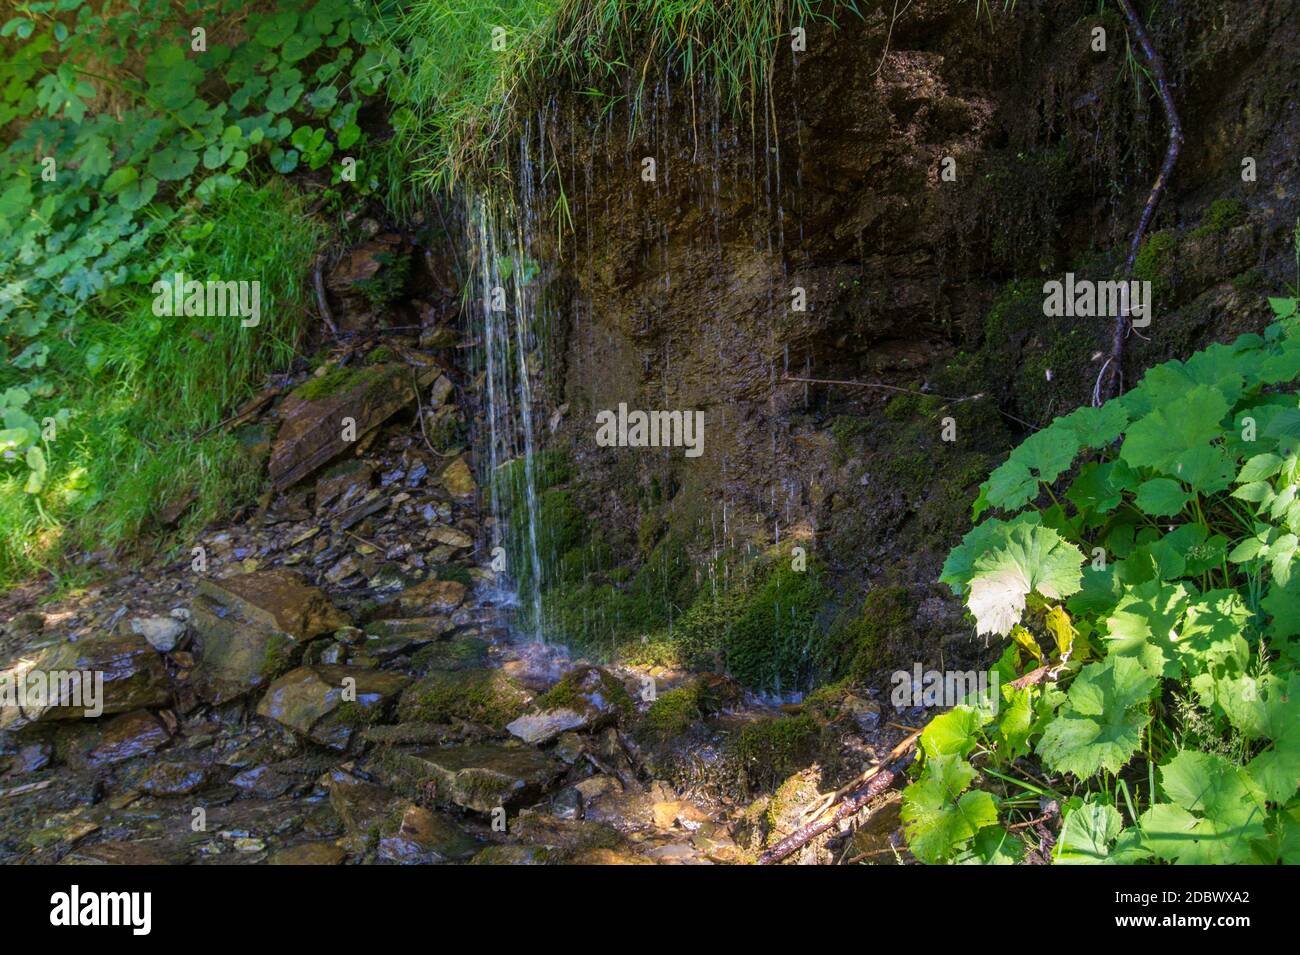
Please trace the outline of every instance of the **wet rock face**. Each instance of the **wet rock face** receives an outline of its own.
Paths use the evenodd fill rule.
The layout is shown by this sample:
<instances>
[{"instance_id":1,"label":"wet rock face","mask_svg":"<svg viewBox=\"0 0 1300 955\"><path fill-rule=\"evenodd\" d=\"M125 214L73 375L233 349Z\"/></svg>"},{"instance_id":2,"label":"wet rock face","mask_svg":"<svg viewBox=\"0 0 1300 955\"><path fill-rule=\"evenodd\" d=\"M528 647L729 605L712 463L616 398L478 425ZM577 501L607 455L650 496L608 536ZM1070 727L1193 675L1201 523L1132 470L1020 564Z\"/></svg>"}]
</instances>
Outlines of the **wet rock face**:
<instances>
[{"instance_id":1,"label":"wet rock face","mask_svg":"<svg viewBox=\"0 0 1300 955\"><path fill-rule=\"evenodd\" d=\"M990 466L1027 432L1005 412L1034 426L1089 401L1109 323L1044 320L1040 291L1043 279L1090 267L1108 278L1147 198L1167 137L1157 106L1134 100L1121 53L1090 54L1087 31L1103 22L1112 38L1124 36L1122 18L1052 1L997 17L997 29L973 28L968 3L924 0L893 21L888 4L808 31L808 51L795 57L779 43L772 98L752 123L720 112L712 91L660 72L648 86L633 130L624 110L606 114L560 92L544 153L555 156L577 231L561 250L539 231L537 244L564 317L544 390L546 410L556 412L544 441L562 447L581 476L583 510L631 560L649 489L667 488L673 525L701 551L720 544L714 525L742 544L807 524L829 561L875 583L888 574L922 592L968 524L968 514L946 503L971 499ZM1234 4L1230 28L1216 23L1212 4L1192 3L1151 25L1176 80L1189 140L1155 225L1179 237L1151 341L1131 340L1132 371L1268 323L1264 294L1245 295L1232 284L1259 268L1274 289L1291 282L1288 244L1300 175L1285 157L1300 134L1286 91L1297 46L1280 4ZM596 447L596 415L625 402L630 409L699 409L705 412L704 454ZM1203 240L1188 237L1212 197L1241 196L1249 210L1245 220ZM893 410L916 434L886 418L892 386L962 400ZM1244 155L1268 156L1269 181L1242 187L1240 163ZM1016 277L1027 279L1025 308L1014 313L994 307ZM959 422L955 444L932 439L949 413ZM883 388L806 384L788 376L880 384ZM641 180L642 157L657 161L656 181Z\"/></svg>"},{"instance_id":2,"label":"wet rock face","mask_svg":"<svg viewBox=\"0 0 1300 955\"><path fill-rule=\"evenodd\" d=\"M222 703L259 689L289 669L302 655L306 642L349 624L348 618L331 604L322 591L307 585L298 573L285 569L274 569L216 581L202 581L192 609L193 624L197 634L200 662L195 672L195 685L201 695L213 703Z\"/></svg>"}]
</instances>

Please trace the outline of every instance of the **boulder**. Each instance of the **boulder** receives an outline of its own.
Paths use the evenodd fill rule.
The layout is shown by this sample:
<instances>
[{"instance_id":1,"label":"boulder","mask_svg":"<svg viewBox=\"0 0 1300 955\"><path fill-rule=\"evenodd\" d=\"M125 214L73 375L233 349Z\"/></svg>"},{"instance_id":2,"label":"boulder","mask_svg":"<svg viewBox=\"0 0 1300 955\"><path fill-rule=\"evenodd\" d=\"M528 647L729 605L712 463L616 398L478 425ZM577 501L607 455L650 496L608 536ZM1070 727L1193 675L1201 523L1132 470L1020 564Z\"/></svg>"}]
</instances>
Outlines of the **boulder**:
<instances>
[{"instance_id":1,"label":"boulder","mask_svg":"<svg viewBox=\"0 0 1300 955\"><path fill-rule=\"evenodd\" d=\"M401 774L427 798L439 803L450 803L475 811L488 813L499 807L513 808L538 799L564 772L564 765L538 749L505 743L497 744L482 744L423 749L395 754Z\"/></svg>"},{"instance_id":2,"label":"boulder","mask_svg":"<svg viewBox=\"0 0 1300 955\"><path fill-rule=\"evenodd\" d=\"M345 626L350 622L342 612L333 607L323 593L290 570L276 569L213 581L202 581L194 603L192 617L201 658L193 678L199 694L212 703L223 703L264 686L294 666L300 660L307 641Z\"/></svg>"},{"instance_id":3,"label":"boulder","mask_svg":"<svg viewBox=\"0 0 1300 955\"><path fill-rule=\"evenodd\" d=\"M396 711L401 722L445 723L460 719L500 729L520 715L530 699L528 692L497 669L478 668L449 671L435 671L410 684L403 692Z\"/></svg>"},{"instance_id":4,"label":"boulder","mask_svg":"<svg viewBox=\"0 0 1300 955\"><path fill-rule=\"evenodd\" d=\"M52 645L0 671L0 729L13 729L30 722L115 714L143 708L167 705L174 695L159 653L140 635L98 636L75 642Z\"/></svg>"},{"instance_id":5,"label":"boulder","mask_svg":"<svg viewBox=\"0 0 1300 955\"><path fill-rule=\"evenodd\" d=\"M339 750L346 749L355 730L378 720L408 681L402 674L341 665L315 665L296 668L273 682L257 708L257 715L272 719L321 744ZM344 700L348 679L355 692L355 700Z\"/></svg>"},{"instance_id":6,"label":"boulder","mask_svg":"<svg viewBox=\"0 0 1300 955\"><path fill-rule=\"evenodd\" d=\"M323 376L310 379L287 397L279 408L281 423L269 460L268 470L274 489L285 490L340 455L355 449L356 443L398 411L415 401L417 380L421 388L430 383L439 375L436 368L422 369L418 376L405 364L394 362L358 368L336 368ZM356 423L352 440L344 440L344 417Z\"/></svg>"}]
</instances>

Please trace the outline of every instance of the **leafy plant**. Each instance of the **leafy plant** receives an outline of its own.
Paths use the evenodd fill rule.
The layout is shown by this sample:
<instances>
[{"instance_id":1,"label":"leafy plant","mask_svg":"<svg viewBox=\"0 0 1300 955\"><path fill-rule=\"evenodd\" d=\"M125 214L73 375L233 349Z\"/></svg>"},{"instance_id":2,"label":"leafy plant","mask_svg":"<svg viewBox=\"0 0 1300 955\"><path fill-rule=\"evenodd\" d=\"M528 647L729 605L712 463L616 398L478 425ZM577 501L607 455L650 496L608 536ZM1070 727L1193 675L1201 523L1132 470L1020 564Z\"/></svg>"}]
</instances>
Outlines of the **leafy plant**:
<instances>
[{"instance_id":1,"label":"leafy plant","mask_svg":"<svg viewBox=\"0 0 1300 955\"><path fill-rule=\"evenodd\" d=\"M972 510L978 523L948 557L941 579L963 597L980 633L1012 638L997 668L1004 681L999 709L964 704L930 722L922 737L923 769L904 795L904 822L913 853L923 861L1000 861L980 853L983 845L1006 846L1004 817L1038 812L1042 799L1055 798L1064 818L1053 858L1068 863L1158 861L1183 863L1296 861L1297 781L1300 775L1300 576L1294 567L1300 547L1300 326L1295 299L1272 299L1278 320L1265 332L1154 367L1133 391L1098 408L1081 408L1029 437L986 480ZM1197 715L1194 734L1176 719L1175 698ZM1032 754L1049 780L1026 771Z\"/></svg>"}]
</instances>

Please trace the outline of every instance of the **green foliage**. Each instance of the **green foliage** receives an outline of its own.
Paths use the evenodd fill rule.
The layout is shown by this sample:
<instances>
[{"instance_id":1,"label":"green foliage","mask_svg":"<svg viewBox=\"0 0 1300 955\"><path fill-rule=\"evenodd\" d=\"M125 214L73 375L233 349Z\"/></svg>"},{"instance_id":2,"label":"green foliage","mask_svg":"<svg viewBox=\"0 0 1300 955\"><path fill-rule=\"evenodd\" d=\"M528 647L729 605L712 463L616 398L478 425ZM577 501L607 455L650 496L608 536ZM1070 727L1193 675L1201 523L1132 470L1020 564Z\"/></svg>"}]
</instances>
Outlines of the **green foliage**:
<instances>
[{"instance_id":1,"label":"green foliage","mask_svg":"<svg viewBox=\"0 0 1300 955\"><path fill-rule=\"evenodd\" d=\"M1152 368L1136 389L1098 409L1081 408L1034 434L988 477L972 510L978 523L948 557L942 577L966 602L980 632L1012 637L1000 664L1001 708L960 707L931 722L922 738L924 769L905 795L904 818L913 852L924 861L980 860L981 846L1005 843L998 810L974 795L1002 793L1000 811L1015 815L1025 792L1043 795L1041 774L1018 781L1016 760L1032 754L1059 784L1064 823L1054 856L1059 862L1272 862L1284 857L1292 841L1300 763L1300 575L1294 571L1300 544L1300 324L1292 298L1271 300L1280 320L1266 331ZM1007 685L1029 667L1049 678L1019 689ZM993 770L980 787L979 764Z\"/></svg>"},{"instance_id":2,"label":"green foliage","mask_svg":"<svg viewBox=\"0 0 1300 955\"><path fill-rule=\"evenodd\" d=\"M328 209L374 190L366 168L370 151L357 120L361 108L380 88L387 58L363 10L346 0L290 0L253 12L232 0L203 5L162 0L109 4L60 0L15 3L0 32L0 391L4 393L0 478L7 503L0 510L0 582L16 579L54 561L70 545L113 546L137 534L162 507L195 498L191 523L213 516L218 500L247 494L253 481L236 441L218 433L196 439L253 390L265 373L288 362L305 322L300 283L324 231L278 177L296 171L313 179L315 198ZM260 282L260 324L244 328L237 318L155 315L148 290L177 271L191 279ZM344 156L358 160L353 181L344 181ZM201 7L204 37L190 32Z\"/></svg>"}]
</instances>

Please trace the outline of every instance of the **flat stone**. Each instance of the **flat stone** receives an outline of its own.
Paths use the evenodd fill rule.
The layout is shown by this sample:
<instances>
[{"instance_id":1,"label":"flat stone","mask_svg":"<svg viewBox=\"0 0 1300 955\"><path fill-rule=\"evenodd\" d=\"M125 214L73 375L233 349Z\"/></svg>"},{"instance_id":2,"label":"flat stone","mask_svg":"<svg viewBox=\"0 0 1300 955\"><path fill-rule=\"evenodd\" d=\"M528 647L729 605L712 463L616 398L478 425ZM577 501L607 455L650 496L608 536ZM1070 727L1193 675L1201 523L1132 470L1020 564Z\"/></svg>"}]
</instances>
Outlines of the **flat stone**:
<instances>
[{"instance_id":1,"label":"flat stone","mask_svg":"<svg viewBox=\"0 0 1300 955\"><path fill-rule=\"evenodd\" d=\"M413 672L423 675L433 671L450 671L485 668L489 661L489 643L481 638L470 636L457 636L446 640L441 640L424 647L412 656L410 667Z\"/></svg>"},{"instance_id":2,"label":"flat stone","mask_svg":"<svg viewBox=\"0 0 1300 955\"><path fill-rule=\"evenodd\" d=\"M403 692L396 711L401 721L445 723L460 719L501 729L521 714L530 699L526 691L498 669L480 668L449 671L434 671L409 685Z\"/></svg>"},{"instance_id":3,"label":"flat stone","mask_svg":"<svg viewBox=\"0 0 1300 955\"><path fill-rule=\"evenodd\" d=\"M527 743L541 745L567 731L586 727L589 722L587 715L574 710L561 707L534 713L526 714L513 721L505 727L508 732Z\"/></svg>"},{"instance_id":4,"label":"flat stone","mask_svg":"<svg viewBox=\"0 0 1300 955\"><path fill-rule=\"evenodd\" d=\"M339 750L346 749L356 729L377 720L409 681L403 674L342 665L317 665L297 668L276 680L258 705L257 715L272 719L321 744ZM355 691L355 700L344 700L345 686Z\"/></svg>"},{"instance_id":5,"label":"flat stone","mask_svg":"<svg viewBox=\"0 0 1300 955\"><path fill-rule=\"evenodd\" d=\"M444 545L458 549L467 548L473 546L474 540L470 535L456 528L445 525L438 525L428 530L428 537Z\"/></svg>"},{"instance_id":6,"label":"flat stone","mask_svg":"<svg viewBox=\"0 0 1300 955\"><path fill-rule=\"evenodd\" d=\"M379 845L379 857L387 861L405 864L438 864L468 859L481 849L481 845L447 816L416 805L408 805L403 813L401 822L395 834L381 838Z\"/></svg>"},{"instance_id":7,"label":"flat stone","mask_svg":"<svg viewBox=\"0 0 1300 955\"><path fill-rule=\"evenodd\" d=\"M158 718L145 709L116 716L106 723L100 741L86 756L87 764L96 767L109 765L154 752L166 745L170 738L170 734Z\"/></svg>"},{"instance_id":8,"label":"flat stone","mask_svg":"<svg viewBox=\"0 0 1300 955\"><path fill-rule=\"evenodd\" d=\"M410 615L425 616L448 613L459 607L464 600L467 589L463 583L451 580L430 579L405 590L396 597L396 603L403 613Z\"/></svg>"},{"instance_id":9,"label":"flat stone","mask_svg":"<svg viewBox=\"0 0 1300 955\"><path fill-rule=\"evenodd\" d=\"M309 382L285 398L279 409L281 424L268 462L268 472L275 490L284 490L340 455L355 450L358 442L398 411L415 401L416 375L403 363L386 363L356 369L340 370L331 373L331 384ZM354 441L344 440L343 420L346 416L355 422ZM420 374L420 386L430 383L437 374L437 369L429 369Z\"/></svg>"},{"instance_id":10,"label":"flat stone","mask_svg":"<svg viewBox=\"0 0 1300 955\"><path fill-rule=\"evenodd\" d=\"M397 795L384 787L362 780L342 769L334 769L327 774L321 783L328 793L331 805L351 835L367 840L377 833L385 820L390 814L398 800Z\"/></svg>"},{"instance_id":11,"label":"flat stone","mask_svg":"<svg viewBox=\"0 0 1300 955\"><path fill-rule=\"evenodd\" d=\"M420 749L398 755L401 770L432 800L486 813L498 807L512 808L537 799L564 772L564 765L537 749L507 744L489 744Z\"/></svg>"},{"instance_id":12,"label":"flat stone","mask_svg":"<svg viewBox=\"0 0 1300 955\"><path fill-rule=\"evenodd\" d=\"M97 636L73 643L61 643L48 647L0 672L0 686L16 687L21 680L28 691L27 699L14 699L14 705L0 705L0 729L17 728L32 721L61 720L120 713L150 707L164 706L171 702L173 693L162 659L157 652L143 637L134 634L127 636ZM34 685L39 685L45 694L34 700L31 694ZM102 677L102 694L96 693Z\"/></svg>"},{"instance_id":13,"label":"flat stone","mask_svg":"<svg viewBox=\"0 0 1300 955\"><path fill-rule=\"evenodd\" d=\"M201 582L192 610L201 661L193 674L197 691L210 702L223 703L264 686L294 666L301 657L306 641L348 625L348 617L334 607L320 590L309 585L293 570L275 569L219 580Z\"/></svg>"},{"instance_id":14,"label":"flat stone","mask_svg":"<svg viewBox=\"0 0 1300 955\"><path fill-rule=\"evenodd\" d=\"M167 761L154 764L148 767L137 783L137 788L144 793L155 796L176 796L192 794L208 782L209 772L207 768L198 764L176 761Z\"/></svg>"},{"instance_id":15,"label":"flat stone","mask_svg":"<svg viewBox=\"0 0 1300 955\"><path fill-rule=\"evenodd\" d=\"M316 506L318 510L329 505L337 499L344 505L350 504L353 499L364 495L369 489L373 474L372 468L362 460L354 458L340 463L331 468L317 479L315 487Z\"/></svg>"},{"instance_id":16,"label":"flat stone","mask_svg":"<svg viewBox=\"0 0 1300 955\"><path fill-rule=\"evenodd\" d=\"M320 841L304 843L274 851L267 861L272 865L332 866L341 864L346 859L346 853L342 848L331 842Z\"/></svg>"}]
</instances>

